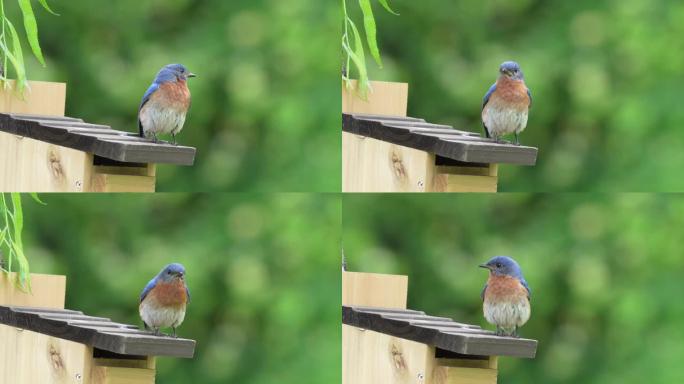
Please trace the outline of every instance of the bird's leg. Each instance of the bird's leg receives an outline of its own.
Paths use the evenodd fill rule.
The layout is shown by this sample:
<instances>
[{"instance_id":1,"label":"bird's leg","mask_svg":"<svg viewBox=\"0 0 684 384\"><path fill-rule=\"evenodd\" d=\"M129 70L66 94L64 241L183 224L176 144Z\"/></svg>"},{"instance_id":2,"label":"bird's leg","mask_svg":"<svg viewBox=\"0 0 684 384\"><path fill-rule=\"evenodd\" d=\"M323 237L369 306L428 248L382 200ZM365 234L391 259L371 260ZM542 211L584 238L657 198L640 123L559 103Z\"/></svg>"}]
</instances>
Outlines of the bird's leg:
<instances>
[{"instance_id":1,"label":"bird's leg","mask_svg":"<svg viewBox=\"0 0 684 384\"><path fill-rule=\"evenodd\" d=\"M176 136L176 135L172 133L173 142L172 143L173 145L177 145Z\"/></svg>"},{"instance_id":2,"label":"bird's leg","mask_svg":"<svg viewBox=\"0 0 684 384\"><path fill-rule=\"evenodd\" d=\"M497 325L495 335L497 336L501 336L502 334L502 329L498 326Z\"/></svg>"},{"instance_id":3,"label":"bird's leg","mask_svg":"<svg viewBox=\"0 0 684 384\"><path fill-rule=\"evenodd\" d=\"M519 136L518 132L515 132L515 145L520 145Z\"/></svg>"},{"instance_id":4,"label":"bird's leg","mask_svg":"<svg viewBox=\"0 0 684 384\"><path fill-rule=\"evenodd\" d=\"M176 329L175 325L173 328L172 326L173 332L173 337L176 338L177 338Z\"/></svg>"},{"instance_id":5,"label":"bird's leg","mask_svg":"<svg viewBox=\"0 0 684 384\"><path fill-rule=\"evenodd\" d=\"M514 327L514 330L512 336L518 338L520 337L518 331L518 327L516 327L518 326Z\"/></svg>"},{"instance_id":6,"label":"bird's leg","mask_svg":"<svg viewBox=\"0 0 684 384\"><path fill-rule=\"evenodd\" d=\"M161 335L160 333L160 329L156 327L154 328L155 334L155 336L159 336Z\"/></svg>"},{"instance_id":7,"label":"bird's leg","mask_svg":"<svg viewBox=\"0 0 684 384\"><path fill-rule=\"evenodd\" d=\"M153 140L156 144L158 141L158 140L157 136L155 132L152 133L153 137Z\"/></svg>"}]
</instances>

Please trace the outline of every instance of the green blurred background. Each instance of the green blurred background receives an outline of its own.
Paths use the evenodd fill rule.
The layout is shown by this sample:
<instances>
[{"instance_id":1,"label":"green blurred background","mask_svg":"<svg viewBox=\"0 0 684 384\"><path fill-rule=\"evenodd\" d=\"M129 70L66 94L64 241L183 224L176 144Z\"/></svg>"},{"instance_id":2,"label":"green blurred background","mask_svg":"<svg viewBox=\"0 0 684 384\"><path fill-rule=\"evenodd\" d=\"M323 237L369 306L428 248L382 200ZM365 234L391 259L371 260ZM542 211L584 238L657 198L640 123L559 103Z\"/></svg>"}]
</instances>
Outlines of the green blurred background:
<instances>
[{"instance_id":1,"label":"green blurred background","mask_svg":"<svg viewBox=\"0 0 684 384\"><path fill-rule=\"evenodd\" d=\"M179 262L185 265L192 298L185 320L178 330L180 336L197 340L195 359L159 358L157 383L183 383L333 383L339 381L341 356L339 299L341 295L338 260L330 255L339 255L340 221L340 197L331 195L289 194L268 195L250 194L156 194L152 195L41 195L47 206L40 206L24 195L24 240L32 272L67 275L66 307L94 315L142 326L138 313L138 297L143 287L166 263Z\"/></svg>"},{"instance_id":2,"label":"green blurred background","mask_svg":"<svg viewBox=\"0 0 684 384\"><path fill-rule=\"evenodd\" d=\"M389 3L401 16L391 15L375 4L379 44L385 67L380 71L369 57L367 61L371 79L409 83L409 115L421 117L433 122L453 125L459 129L481 132L480 115L482 97L497 76L500 62L516 59L521 65L534 99L527 130L521 136L522 143L540 148L536 167L502 166L500 173L500 191L684 191L684 179L675 177L684 166L684 136L681 132L684 116L680 98L684 84L684 42L684 2L672 0L654 2L646 0L559 1L507 0L461 1L435 0L394 0ZM348 6L361 29L359 6Z\"/></svg>"},{"instance_id":3,"label":"green blurred background","mask_svg":"<svg viewBox=\"0 0 684 384\"><path fill-rule=\"evenodd\" d=\"M340 101L339 84L331 75L339 73L338 54L332 43L338 41L338 8L327 3L302 0L173 0L61 1L47 1L60 16L51 16L34 2L41 44L47 61L47 69L41 67L24 44L29 79L67 82L67 114L83 118L89 122L109 124L118 129L137 132L137 109L143 94L160 68L167 63L180 62L199 75L188 83L194 100L178 143L197 147L198 153L194 167L160 166L158 172L158 191L338 191L340 187L340 157L339 116ZM5 7L16 25L22 25L16 2L9 2Z\"/></svg>"},{"instance_id":4,"label":"green blurred background","mask_svg":"<svg viewBox=\"0 0 684 384\"><path fill-rule=\"evenodd\" d=\"M644 194L507 194L503 195L429 196L345 195L343 202L343 246L350 270L409 275L408 307L492 329L483 318L480 295L488 273L477 266L495 255L510 255L520 263L532 291L532 317L521 330L521 336L539 340L537 358L531 359L503 358L499 360L501 383L675 383L684 381L684 330L682 324L684 301L680 300L684 270L682 259L681 230L684 226L684 196Z\"/></svg>"}]
</instances>

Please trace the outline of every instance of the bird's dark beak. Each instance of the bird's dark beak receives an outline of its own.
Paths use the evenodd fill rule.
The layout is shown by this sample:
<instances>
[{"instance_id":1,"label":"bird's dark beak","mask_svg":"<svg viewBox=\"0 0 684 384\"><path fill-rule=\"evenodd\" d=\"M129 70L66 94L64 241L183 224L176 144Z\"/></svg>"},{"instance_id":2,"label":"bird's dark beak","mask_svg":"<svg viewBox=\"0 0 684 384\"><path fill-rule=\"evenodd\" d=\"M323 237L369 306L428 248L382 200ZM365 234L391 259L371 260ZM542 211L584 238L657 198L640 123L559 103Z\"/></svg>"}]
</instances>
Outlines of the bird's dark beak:
<instances>
[{"instance_id":1,"label":"bird's dark beak","mask_svg":"<svg viewBox=\"0 0 684 384\"><path fill-rule=\"evenodd\" d=\"M197 75L191 72L190 71L187 75L188 78L197 77Z\"/></svg>"},{"instance_id":2,"label":"bird's dark beak","mask_svg":"<svg viewBox=\"0 0 684 384\"><path fill-rule=\"evenodd\" d=\"M491 267L489 265L485 264L480 264L479 267L491 270Z\"/></svg>"}]
</instances>

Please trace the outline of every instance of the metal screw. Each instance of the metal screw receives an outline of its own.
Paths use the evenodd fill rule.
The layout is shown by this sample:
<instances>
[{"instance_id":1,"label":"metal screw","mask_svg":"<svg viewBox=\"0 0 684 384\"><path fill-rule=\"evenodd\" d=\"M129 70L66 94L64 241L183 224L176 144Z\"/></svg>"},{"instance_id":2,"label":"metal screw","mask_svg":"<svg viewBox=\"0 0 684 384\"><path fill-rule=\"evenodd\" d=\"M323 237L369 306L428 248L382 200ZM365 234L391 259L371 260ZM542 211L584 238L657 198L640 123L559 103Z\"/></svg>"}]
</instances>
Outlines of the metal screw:
<instances>
[{"instance_id":1,"label":"metal screw","mask_svg":"<svg viewBox=\"0 0 684 384\"><path fill-rule=\"evenodd\" d=\"M78 191L81 191L82 189L82 185L83 185L82 181L78 180L77 180L75 184Z\"/></svg>"},{"instance_id":2,"label":"metal screw","mask_svg":"<svg viewBox=\"0 0 684 384\"><path fill-rule=\"evenodd\" d=\"M76 373L75 376L76 381L80 383L82 382L82 375L80 373Z\"/></svg>"},{"instance_id":3,"label":"metal screw","mask_svg":"<svg viewBox=\"0 0 684 384\"><path fill-rule=\"evenodd\" d=\"M422 180L419 180L418 183L417 182L419 188L423 188L424 186L424 184Z\"/></svg>"},{"instance_id":4,"label":"metal screw","mask_svg":"<svg viewBox=\"0 0 684 384\"><path fill-rule=\"evenodd\" d=\"M424 381L424 374L422 373L418 373L417 377L419 382L419 383L423 383Z\"/></svg>"}]
</instances>

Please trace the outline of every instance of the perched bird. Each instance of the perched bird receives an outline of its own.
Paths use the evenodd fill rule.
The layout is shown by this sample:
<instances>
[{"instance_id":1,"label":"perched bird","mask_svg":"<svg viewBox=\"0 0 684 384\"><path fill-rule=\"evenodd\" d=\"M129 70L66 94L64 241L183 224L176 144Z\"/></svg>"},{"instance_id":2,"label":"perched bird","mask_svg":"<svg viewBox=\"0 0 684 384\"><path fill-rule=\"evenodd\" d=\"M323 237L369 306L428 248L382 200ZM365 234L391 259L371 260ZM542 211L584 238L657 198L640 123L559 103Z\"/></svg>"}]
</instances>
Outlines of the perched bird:
<instances>
[{"instance_id":1,"label":"perched bird","mask_svg":"<svg viewBox=\"0 0 684 384\"><path fill-rule=\"evenodd\" d=\"M479 266L490 270L489 277L482 291L483 309L485 319L490 323L496 326L496 334L502 336L513 336L518 337L518 329L528 321L531 313L530 298L530 289L522 274L522 270L514 259L504 256L495 256L485 264Z\"/></svg>"},{"instance_id":2,"label":"perched bird","mask_svg":"<svg viewBox=\"0 0 684 384\"><path fill-rule=\"evenodd\" d=\"M171 134L173 138L173 144L176 144L176 136L182 129L191 101L191 95L187 85L187 79L196 75L188 71L182 64L170 64L163 67L157 74L153 82L143 96L139 109L138 120L140 137L152 138L157 142L157 134Z\"/></svg>"},{"instance_id":3,"label":"perched bird","mask_svg":"<svg viewBox=\"0 0 684 384\"><path fill-rule=\"evenodd\" d=\"M186 307L190 299L190 294L185 281L185 269L181 264L173 263L164 267L145 287L140 296L139 312L146 329L153 329L158 336L161 327L171 327L173 330L173 336L176 337L176 328L183 322L186 311Z\"/></svg>"},{"instance_id":4,"label":"perched bird","mask_svg":"<svg viewBox=\"0 0 684 384\"><path fill-rule=\"evenodd\" d=\"M515 144L520 145L519 134L526 128L528 117L528 111L531 107L532 99L530 91L525 84L523 74L518 63L511 61L505 61L499 68L500 75L496 82L491 86L483 98L482 111L481 115L486 137L490 137L499 142L502 135L515 133Z\"/></svg>"}]
</instances>

